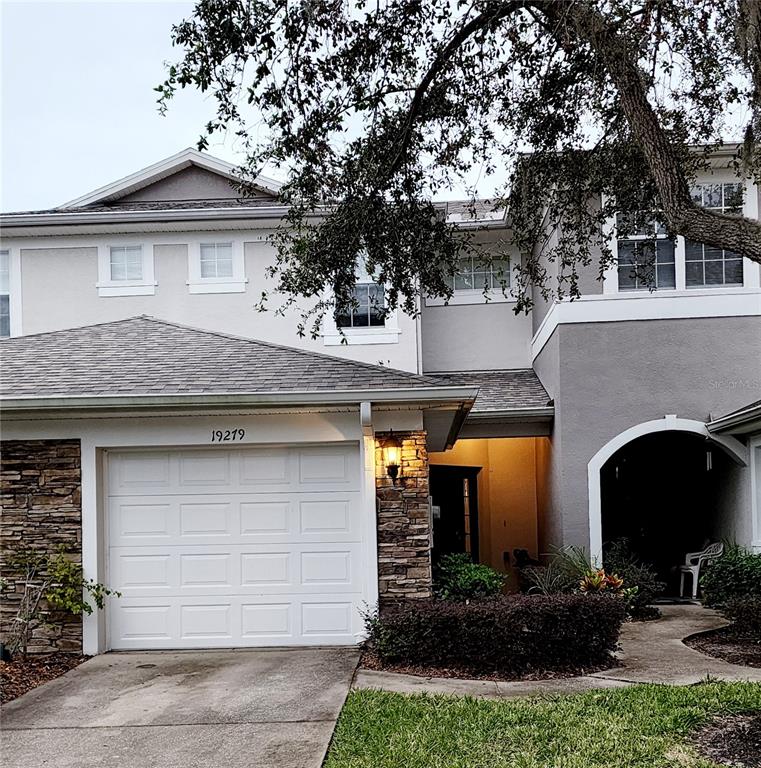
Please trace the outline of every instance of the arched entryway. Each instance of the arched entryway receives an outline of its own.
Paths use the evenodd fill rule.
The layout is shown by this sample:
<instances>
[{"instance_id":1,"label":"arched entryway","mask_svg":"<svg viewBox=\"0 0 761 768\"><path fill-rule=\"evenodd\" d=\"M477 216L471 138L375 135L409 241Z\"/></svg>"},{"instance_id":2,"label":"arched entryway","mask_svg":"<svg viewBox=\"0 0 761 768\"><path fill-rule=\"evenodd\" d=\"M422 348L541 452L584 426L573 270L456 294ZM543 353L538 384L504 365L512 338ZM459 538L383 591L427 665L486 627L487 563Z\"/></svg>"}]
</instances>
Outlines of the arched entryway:
<instances>
[{"instance_id":1,"label":"arched entryway","mask_svg":"<svg viewBox=\"0 0 761 768\"><path fill-rule=\"evenodd\" d=\"M621 537L629 538L638 554L666 573L677 565L687 551L699 549L706 539L720 538L732 502L726 495L726 480L734 465L747 465L747 448L736 439L711 435L703 422L669 416L665 418L639 424L618 435L601 448L588 464L590 545L593 556L601 563L604 542Z\"/></svg>"}]
</instances>

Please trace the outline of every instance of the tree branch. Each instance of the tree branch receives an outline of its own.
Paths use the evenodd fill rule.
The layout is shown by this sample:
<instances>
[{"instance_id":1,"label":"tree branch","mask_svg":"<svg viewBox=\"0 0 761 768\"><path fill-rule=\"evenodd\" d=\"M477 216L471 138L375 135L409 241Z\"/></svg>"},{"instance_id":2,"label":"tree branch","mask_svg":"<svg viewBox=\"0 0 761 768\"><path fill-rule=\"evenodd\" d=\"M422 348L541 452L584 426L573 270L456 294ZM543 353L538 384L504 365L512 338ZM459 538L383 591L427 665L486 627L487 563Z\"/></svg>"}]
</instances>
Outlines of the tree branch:
<instances>
[{"instance_id":1,"label":"tree branch","mask_svg":"<svg viewBox=\"0 0 761 768\"><path fill-rule=\"evenodd\" d=\"M580 0L571 7L567 17L574 22L575 34L594 49L617 90L622 108L636 141L642 151L658 191L663 215L671 229L689 239L734 251L761 264L761 223L745 218L722 215L695 205L692 200L679 157L671 139L663 128L647 96L643 81L643 75L625 40L610 28L606 20L590 3ZM554 10L550 3L545 12L553 14Z\"/></svg>"}]
</instances>

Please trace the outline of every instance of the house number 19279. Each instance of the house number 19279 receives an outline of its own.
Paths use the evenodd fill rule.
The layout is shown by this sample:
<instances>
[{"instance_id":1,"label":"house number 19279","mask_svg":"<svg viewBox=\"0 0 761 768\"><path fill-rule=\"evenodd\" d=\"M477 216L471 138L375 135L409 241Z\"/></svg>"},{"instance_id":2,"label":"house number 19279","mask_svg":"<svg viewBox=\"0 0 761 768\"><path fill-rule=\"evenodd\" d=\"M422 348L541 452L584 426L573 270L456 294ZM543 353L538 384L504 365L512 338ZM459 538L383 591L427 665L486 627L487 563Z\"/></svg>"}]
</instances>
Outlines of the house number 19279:
<instances>
[{"instance_id":1,"label":"house number 19279","mask_svg":"<svg viewBox=\"0 0 761 768\"><path fill-rule=\"evenodd\" d=\"M241 428L236 428L229 430L212 430L211 437L211 442L228 442L241 441L245 436L245 430Z\"/></svg>"}]
</instances>

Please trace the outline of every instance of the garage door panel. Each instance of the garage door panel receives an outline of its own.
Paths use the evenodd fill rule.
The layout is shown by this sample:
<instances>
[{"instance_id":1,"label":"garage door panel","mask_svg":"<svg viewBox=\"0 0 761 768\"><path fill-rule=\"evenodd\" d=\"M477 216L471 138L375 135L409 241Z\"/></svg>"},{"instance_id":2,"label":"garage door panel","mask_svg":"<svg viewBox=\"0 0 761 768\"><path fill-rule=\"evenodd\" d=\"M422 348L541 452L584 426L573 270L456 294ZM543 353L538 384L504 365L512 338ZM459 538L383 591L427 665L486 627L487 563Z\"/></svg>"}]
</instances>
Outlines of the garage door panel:
<instances>
[{"instance_id":1,"label":"garage door panel","mask_svg":"<svg viewBox=\"0 0 761 768\"><path fill-rule=\"evenodd\" d=\"M360 594L338 596L322 593L285 600L282 596L261 596L254 600L241 595L212 601L207 596L187 596L177 603L148 598L118 599L118 615L111 623L111 646L119 649L230 647L262 647L280 645L310 645L353 644L363 629L358 609L363 601Z\"/></svg>"},{"instance_id":2,"label":"garage door panel","mask_svg":"<svg viewBox=\"0 0 761 768\"><path fill-rule=\"evenodd\" d=\"M239 459L239 477L241 486L258 486L259 490L264 490L263 486L272 487L276 490L292 483L292 479L295 472L295 456L287 449L270 449L266 452L258 451L241 451Z\"/></svg>"},{"instance_id":3,"label":"garage door panel","mask_svg":"<svg viewBox=\"0 0 761 768\"><path fill-rule=\"evenodd\" d=\"M148 453L136 452L121 455L118 462L110 462L108 479L109 491L111 495L131 494L137 492L165 492L172 488L171 475L171 463L169 454L152 452Z\"/></svg>"},{"instance_id":4,"label":"garage door panel","mask_svg":"<svg viewBox=\"0 0 761 768\"><path fill-rule=\"evenodd\" d=\"M111 542L138 544L144 541L153 543L159 540L169 540L177 533L176 518L169 503L147 503L140 497L131 497L131 502L128 498L113 500L110 505L110 525L109 537Z\"/></svg>"},{"instance_id":5,"label":"garage door panel","mask_svg":"<svg viewBox=\"0 0 761 768\"><path fill-rule=\"evenodd\" d=\"M180 585L181 589L196 587L211 587L215 588L224 587L232 588L234 584L233 576L234 556L231 552L217 553L204 552L195 554L185 553L179 555L180 567Z\"/></svg>"},{"instance_id":6,"label":"garage door panel","mask_svg":"<svg viewBox=\"0 0 761 768\"><path fill-rule=\"evenodd\" d=\"M243 602L241 606L241 636L244 642L258 643L284 643L289 641L294 637L293 626L293 606L289 603L274 603L268 604L262 603L250 604Z\"/></svg>"},{"instance_id":7,"label":"garage door panel","mask_svg":"<svg viewBox=\"0 0 761 768\"><path fill-rule=\"evenodd\" d=\"M300 449L297 454L299 473L298 471L299 490L305 491L326 489L331 490L359 490L359 466L358 453L354 451L347 451L339 445L335 447L317 447Z\"/></svg>"},{"instance_id":8,"label":"garage door panel","mask_svg":"<svg viewBox=\"0 0 761 768\"><path fill-rule=\"evenodd\" d=\"M270 588L276 586L284 586L290 588L294 587L294 576L293 553L289 551L281 552L245 552L241 554L241 587L258 588Z\"/></svg>"},{"instance_id":9,"label":"garage door panel","mask_svg":"<svg viewBox=\"0 0 761 768\"><path fill-rule=\"evenodd\" d=\"M216 603L214 604L192 605L182 605L180 612L180 637L184 640L230 640L234 637L233 630L233 606L229 603Z\"/></svg>"},{"instance_id":10,"label":"garage door panel","mask_svg":"<svg viewBox=\"0 0 761 768\"><path fill-rule=\"evenodd\" d=\"M240 521L239 530L241 535L245 537L279 537L294 530L294 519L293 502L288 498L276 498L263 499L240 502Z\"/></svg>"},{"instance_id":11,"label":"garage door panel","mask_svg":"<svg viewBox=\"0 0 761 768\"><path fill-rule=\"evenodd\" d=\"M109 584L122 595L109 603L111 642L113 648L181 648L253 645L353 643L362 626L359 612L363 603L362 536L358 451L355 445L162 451L155 454L140 451L111 455L108 476L117 482L115 490L109 487Z\"/></svg>"},{"instance_id":12,"label":"garage door panel","mask_svg":"<svg viewBox=\"0 0 761 768\"><path fill-rule=\"evenodd\" d=\"M215 502L200 500L179 502L178 507L180 534L182 538L198 537L205 538L232 537L235 532L234 505L233 501L223 502Z\"/></svg>"}]
</instances>

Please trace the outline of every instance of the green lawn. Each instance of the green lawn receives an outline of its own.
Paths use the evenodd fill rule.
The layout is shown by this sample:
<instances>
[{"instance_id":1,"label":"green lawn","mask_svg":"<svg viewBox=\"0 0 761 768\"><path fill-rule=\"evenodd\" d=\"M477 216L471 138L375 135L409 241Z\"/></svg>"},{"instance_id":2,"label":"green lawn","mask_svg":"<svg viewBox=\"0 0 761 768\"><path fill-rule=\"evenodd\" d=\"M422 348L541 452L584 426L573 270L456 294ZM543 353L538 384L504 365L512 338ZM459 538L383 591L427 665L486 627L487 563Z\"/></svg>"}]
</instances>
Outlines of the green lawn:
<instances>
[{"instance_id":1,"label":"green lawn","mask_svg":"<svg viewBox=\"0 0 761 768\"><path fill-rule=\"evenodd\" d=\"M761 683L707 683L690 687L645 686L589 692L573 696L499 701L437 695L405 695L362 690L351 693L341 714L324 768L655 768L666 765L681 768L707 768L716 764L697 757L687 744L686 736L696 727L718 714L761 711Z\"/></svg>"}]
</instances>

